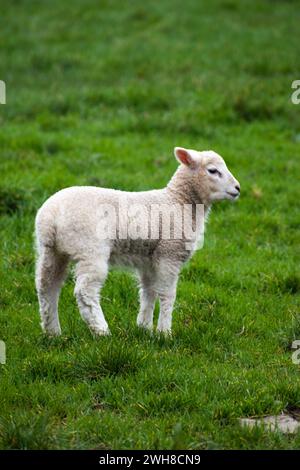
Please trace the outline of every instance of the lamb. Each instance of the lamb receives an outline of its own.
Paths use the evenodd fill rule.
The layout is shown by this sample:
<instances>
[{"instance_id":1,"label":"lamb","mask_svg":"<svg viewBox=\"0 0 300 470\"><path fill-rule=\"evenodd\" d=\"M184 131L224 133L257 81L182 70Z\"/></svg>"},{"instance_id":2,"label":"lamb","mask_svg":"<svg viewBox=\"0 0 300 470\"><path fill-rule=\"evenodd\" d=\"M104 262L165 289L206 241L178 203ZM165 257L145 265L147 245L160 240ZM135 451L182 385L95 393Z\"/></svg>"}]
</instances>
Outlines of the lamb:
<instances>
[{"instance_id":1,"label":"lamb","mask_svg":"<svg viewBox=\"0 0 300 470\"><path fill-rule=\"evenodd\" d=\"M60 335L61 331L58 314L58 302L60 290L65 279L68 263L74 261L76 282L74 292L82 318L87 324L94 335L109 335L110 331L99 301L100 292L108 273L109 265L124 265L134 269L140 281L140 307L137 319L137 325L148 330L153 330L153 313L155 302L159 298L160 308L157 331L166 334L171 334L172 314L178 278L181 267L193 254L199 242L199 233L195 230L195 225L199 225L194 208L199 205L203 208L202 221L207 218L212 204L220 199L236 200L240 194L240 185L230 172L221 156L213 151L198 151L175 146L174 153L180 164L167 186L163 189L138 192L128 192L112 189L93 187L70 187L57 192L46 201L38 211L35 224L37 257L36 270L36 287L38 296L42 330L50 336ZM150 218L148 209L152 207L167 208L175 205L177 209L186 205L193 208L192 219L194 237L186 236L179 231L175 237L175 213L169 237L162 237L162 225L164 218L164 209L160 214L156 235L149 237L149 228ZM146 209L139 221L139 227L132 231L127 231L124 237L121 233L125 226L137 222L139 209L135 213L130 210L137 205ZM125 216L119 208L126 203L128 209ZM142 237L140 232L146 232L148 236ZM182 221L182 212L177 220Z\"/></svg>"}]
</instances>

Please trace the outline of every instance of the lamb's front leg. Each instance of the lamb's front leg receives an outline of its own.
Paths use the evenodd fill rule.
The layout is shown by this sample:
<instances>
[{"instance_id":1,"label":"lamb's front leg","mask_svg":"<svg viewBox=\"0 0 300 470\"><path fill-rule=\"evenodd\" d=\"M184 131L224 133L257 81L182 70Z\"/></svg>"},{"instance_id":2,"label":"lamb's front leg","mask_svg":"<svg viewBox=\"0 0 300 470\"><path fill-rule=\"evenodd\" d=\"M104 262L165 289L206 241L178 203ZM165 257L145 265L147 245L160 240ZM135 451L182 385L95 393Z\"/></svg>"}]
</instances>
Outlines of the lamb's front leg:
<instances>
[{"instance_id":1,"label":"lamb's front leg","mask_svg":"<svg viewBox=\"0 0 300 470\"><path fill-rule=\"evenodd\" d=\"M137 319L137 325L142 328L152 331L153 327L153 314L155 303L157 297L157 293L155 289L156 274L153 269L149 266L147 266L147 269L140 270L138 273L140 282L140 288L139 292L140 300L140 308L139 313Z\"/></svg>"},{"instance_id":2,"label":"lamb's front leg","mask_svg":"<svg viewBox=\"0 0 300 470\"><path fill-rule=\"evenodd\" d=\"M163 333L167 335L171 334L172 320L172 316L173 308L176 296L176 291L179 269L177 269L173 266L166 265L160 274L161 281L158 288L158 295L160 303L160 310L157 327L157 331Z\"/></svg>"},{"instance_id":3,"label":"lamb's front leg","mask_svg":"<svg viewBox=\"0 0 300 470\"><path fill-rule=\"evenodd\" d=\"M152 331L153 327L153 314L156 297L156 293L151 287L141 286L140 291L140 310L137 319L137 325L142 328Z\"/></svg>"},{"instance_id":4,"label":"lamb's front leg","mask_svg":"<svg viewBox=\"0 0 300 470\"><path fill-rule=\"evenodd\" d=\"M161 291L159 294L160 306L160 310L158 322L157 327L157 331L168 335L171 334L172 320L172 316L173 308L176 296L176 285L175 288L171 288L170 290L166 291Z\"/></svg>"}]
</instances>

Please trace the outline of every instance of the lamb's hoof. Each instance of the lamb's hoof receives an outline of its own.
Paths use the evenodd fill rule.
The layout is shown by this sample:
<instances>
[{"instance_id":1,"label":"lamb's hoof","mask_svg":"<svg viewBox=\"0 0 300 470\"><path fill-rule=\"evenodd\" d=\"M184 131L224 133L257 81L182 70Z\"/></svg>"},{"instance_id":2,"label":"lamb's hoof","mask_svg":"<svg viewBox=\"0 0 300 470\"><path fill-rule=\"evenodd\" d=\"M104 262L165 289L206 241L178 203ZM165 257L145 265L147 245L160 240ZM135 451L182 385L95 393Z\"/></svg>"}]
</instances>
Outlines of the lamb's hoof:
<instances>
[{"instance_id":1,"label":"lamb's hoof","mask_svg":"<svg viewBox=\"0 0 300 470\"><path fill-rule=\"evenodd\" d=\"M50 338L54 338L60 336L61 334L61 329L59 328L45 328L42 324L42 329L45 335Z\"/></svg>"},{"instance_id":2,"label":"lamb's hoof","mask_svg":"<svg viewBox=\"0 0 300 470\"><path fill-rule=\"evenodd\" d=\"M110 336L111 334L110 330L108 329L98 329L96 330L92 330L93 335L97 337L104 336Z\"/></svg>"},{"instance_id":3,"label":"lamb's hoof","mask_svg":"<svg viewBox=\"0 0 300 470\"><path fill-rule=\"evenodd\" d=\"M169 329L156 329L157 333L163 337L167 338L171 338L172 336L172 331Z\"/></svg>"},{"instance_id":4,"label":"lamb's hoof","mask_svg":"<svg viewBox=\"0 0 300 470\"><path fill-rule=\"evenodd\" d=\"M152 332L153 334L153 325L146 324L142 323L137 323L137 327L142 330L151 334Z\"/></svg>"}]
</instances>

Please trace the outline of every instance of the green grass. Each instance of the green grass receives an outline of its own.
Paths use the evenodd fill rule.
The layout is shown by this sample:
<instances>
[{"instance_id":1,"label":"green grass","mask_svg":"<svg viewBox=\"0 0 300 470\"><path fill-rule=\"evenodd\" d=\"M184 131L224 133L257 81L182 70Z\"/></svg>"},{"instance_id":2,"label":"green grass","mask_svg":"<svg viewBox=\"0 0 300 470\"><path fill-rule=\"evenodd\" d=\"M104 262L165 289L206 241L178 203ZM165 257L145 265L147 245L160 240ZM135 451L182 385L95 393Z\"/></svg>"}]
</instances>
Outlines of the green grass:
<instances>
[{"instance_id":1,"label":"green grass","mask_svg":"<svg viewBox=\"0 0 300 470\"><path fill-rule=\"evenodd\" d=\"M299 184L300 106L291 104L291 82L299 78L299 1L263 1L213 0L159 1L54 1L48 2L2 0L1 11L0 78L7 83L7 104L0 107L0 217L1 245L0 337L7 345L7 364L0 366L0 449L72 448L219 448L257 449L264 448L299 448L300 435L287 436L258 429L242 429L238 424L238 417L261 416L300 406L299 366L292 364L290 347L293 339L300 339L299 302L300 281L299 264ZM243 188L237 204L223 203L214 208L208 225L204 247L182 271L174 314L174 333L171 340L144 334L134 327L138 306L136 285L128 273L112 272L103 291L103 306L113 337L94 340L81 320L72 294L73 283L70 275L62 294L60 308L63 336L51 341L41 335L34 281L33 225L36 210L50 194L65 186L90 184L129 190L141 190L163 187L177 166L172 151L175 145L201 149L211 148L222 154Z\"/></svg>"}]
</instances>

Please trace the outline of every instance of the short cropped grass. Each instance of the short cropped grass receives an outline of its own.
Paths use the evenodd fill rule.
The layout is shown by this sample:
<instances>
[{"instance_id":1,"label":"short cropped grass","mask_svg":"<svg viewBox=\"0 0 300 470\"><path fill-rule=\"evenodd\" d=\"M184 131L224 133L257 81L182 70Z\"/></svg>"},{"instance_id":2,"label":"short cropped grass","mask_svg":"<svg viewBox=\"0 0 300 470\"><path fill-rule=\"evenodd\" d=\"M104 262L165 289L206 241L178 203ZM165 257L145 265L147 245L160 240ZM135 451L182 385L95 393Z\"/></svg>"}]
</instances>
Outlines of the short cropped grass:
<instances>
[{"instance_id":1,"label":"short cropped grass","mask_svg":"<svg viewBox=\"0 0 300 470\"><path fill-rule=\"evenodd\" d=\"M7 364L0 366L0 449L85 449L132 448L248 449L299 448L300 435L288 436L259 429L249 430L239 427L238 418L272 414L300 407L299 366L292 363L291 343L300 337L299 304L300 281L299 264L299 194L300 107L291 103L291 81L300 79L299 35L300 1L177 0L145 1L54 1L48 2L2 0L1 7L0 78L7 83L7 104L0 106L0 214L1 245L0 338L7 343ZM73 283L71 274L61 294L60 313L63 332L61 338L49 340L41 334L34 283L33 225L36 210L49 195L64 187L74 185L96 185L127 190L142 190L163 187L177 167L172 151L175 145L201 149L211 148L223 155L242 188L241 199L235 204L221 203L212 210L204 246L182 271L174 314L174 337L167 339L139 331L135 325L138 306L136 281L127 272L111 271L104 289L102 303L113 336L95 340L80 318L73 296Z\"/></svg>"}]
</instances>

